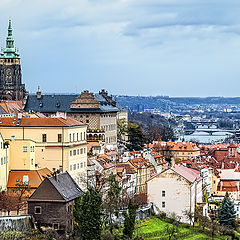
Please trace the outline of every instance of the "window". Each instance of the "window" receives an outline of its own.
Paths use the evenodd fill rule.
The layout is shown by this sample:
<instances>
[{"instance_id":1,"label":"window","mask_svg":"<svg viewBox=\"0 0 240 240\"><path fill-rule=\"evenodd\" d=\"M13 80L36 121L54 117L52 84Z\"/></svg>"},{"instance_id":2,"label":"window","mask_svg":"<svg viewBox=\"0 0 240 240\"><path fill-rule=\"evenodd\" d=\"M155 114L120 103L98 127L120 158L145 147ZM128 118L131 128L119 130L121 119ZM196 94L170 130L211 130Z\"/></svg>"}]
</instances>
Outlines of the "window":
<instances>
[{"instance_id":1,"label":"window","mask_svg":"<svg viewBox=\"0 0 240 240\"><path fill-rule=\"evenodd\" d=\"M69 134L69 142L71 142L71 134Z\"/></svg>"},{"instance_id":2,"label":"window","mask_svg":"<svg viewBox=\"0 0 240 240\"><path fill-rule=\"evenodd\" d=\"M41 207L39 206L35 206L35 214L41 214Z\"/></svg>"},{"instance_id":3,"label":"window","mask_svg":"<svg viewBox=\"0 0 240 240\"><path fill-rule=\"evenodd\" d=\"M31 165L33 165L33 159L31 159Z\"/></svg>"},{"instance_id":4,"label":"window","mask_svg":"<svg viewBox=\"0 0 240 240\"><path fill-rule=\"evenodd\" d=\"M83 140L82 137L82 133L81 131L81 136L80 140L82 141Z\"/></svg>"},{"instance_id":5,"label":"window","mask_svg":"<svg viewBox=\"0 0 240 240\"><path fill-rule=\"evenodd\" d=\"M58 142L62 142L62 134L58 134Z\"/></svg>"},{"instance_id":6,"label":"window","mask_svg":"<svg viewBox=\"0 0 240 240\"><path fill-rule=\"evenodd\" d=\"M76 164L73 165L73 170L76 170Z\"/></svg>"},{"instance_id":7,"label":"window","mask_svg":"<svg viewBox=\"0 0 240 240\"><path fill-rule=\"evenodd\" d=\"M86 120L86 123L89 123L89 120Z\"/></svg>"},{"instance_id":8,"label":"window","mask_svg":"<svg viewBox=\"0 0 240 240\"><path fill-rule=\"evenodd\" d=\"M78 134L77 132L77 140L75 141L79 141Z\"/></svg>"},{"instance_id":9,"label":"window","mask_svg":"<svg viewBox=\"0 0 240 240\"><path fill-rule=\"evenodd\" d=\"M76 150L73 150L73 154L75 157L76 153Z\"/></svg>"},{"instance_id":10,"label":"window","mask_svg":"<svg viewBox=\"0 0 240 240\"><path fill-rule=\"evenodd\" d=\"M23 185L28 185L29 181L28 175L24 175L23 178Z\"/></svg>"},{"instance_id":11,"label":"window","mask_svg":"<svg viewBox=\"0 0 240 240\"><path fill-rule=\"evenodd\" d=\"M70 150L70 156L72 156L72 150Z\"/></svg>"},{"instance_id":12,"label":"window","mask_svg":"<svg viewBox=\"0 0 240 240\"><path fill-rule=\"evenodd\" d=\"M162 197L165 197L166 194L164 189L162 192Z\"/></svg>"},{"instance_id":13,"label":"window","mask_svg":"<svg viewBox=\"0 0 240 240\"><path fill-rule=\"evenodd\" d=\"M42 142L47 142L47 135L46 134L42 134Z\"/></svg>"},{"instance_id":14,"label":"window","mask_svg":"<svg viewBox=\"0 0 240 240\"><path fill-rule=\"evenodd\" d=\"M77 155L79 155L79 149L77 149Z\"/></svg>"},{"instance_id":15,"label":"window","mask_svg":"<svg viewBox=\"0 0 240 240\"><path fill-rule=\"evenodd\" d=\"M70 171L72 171L72 165L70 165Z\"/></svg>"},{"instance_id":16,"label":"window","mask_svg":"<svg viewBox=\"0 0 240 240\"><path fill-rule=\"evenodd\" d=\"M80 150L80 154L83 154L83 149L81 148Z\"/></svg>"},{"instance_id":17,"label":"window","mask_svg":"<svg viewBox=\"0 0 240 240\"><path fill-rule=\"evenodd\" d=\"M23 152L27 152L27 146L23 146Z\"/></svg>"},{"instance_id":18,"label":"window","mask_svg":"<svg viewBox=\"0 0 240 240\"><path fill-rule=\"evenodd\" d=\"M58 230L59 228L59 224L57 223L53 223L53 228L54 230Z\"/></svg>"},{"instance_id":19,"label":"window","mask_svg":"<svg viewBox=\"0 0 240 240\"><path fill-rule=\"evenodd\" d=\"M75 140L75 134L73 132L73 143Z\"/></svg>"},{"instance_id":20,"label":"window","mask_svg":"<svg viewBox=\"0 0 240 240\"><path fill-rule=\"evenodd\" d=\"M162 208L165 208L165 202L162 202Z\"/></svg>"}]
</instances>

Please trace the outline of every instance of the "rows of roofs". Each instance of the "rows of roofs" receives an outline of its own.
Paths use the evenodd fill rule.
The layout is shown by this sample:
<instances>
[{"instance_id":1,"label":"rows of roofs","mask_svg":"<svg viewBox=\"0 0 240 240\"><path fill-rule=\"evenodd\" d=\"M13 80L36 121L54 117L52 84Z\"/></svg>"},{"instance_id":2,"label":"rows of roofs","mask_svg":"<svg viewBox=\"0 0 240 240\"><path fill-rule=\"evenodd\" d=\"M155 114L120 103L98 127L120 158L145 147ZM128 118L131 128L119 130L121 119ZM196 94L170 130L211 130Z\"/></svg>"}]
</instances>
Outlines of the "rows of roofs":
<instances>
[{"instance_id":1,"label":"rows of roofs","mask_svg":"<svg viewBox=\"0 0 240 240\"><path fill-rule=\"evenodd\" d=\"M198 151L200 150L197 145L196 143L190 142L170 142L158 141L160 142L155 142L152 144L147 145L146 147L150 148L154 151L168 150L177 151Z\"/></svg>"},{"instance_id":2,"label":"rows of roofs","mask_svg":"<svg viewBox=\"0 0 240 240\"><path fill-rule=\"evenodd\" d=\"M87 91L82 91L81 95L77 94L43 94L39 91L35 94L29 94L24 110L28 112L30 111L37 112L52 113L59 112L74 113L85 112L83 113L90 112L88 113L95 112L101 113L108 112L117 112L123 108L117 104L113 97L108 95L107 91L103 90L98 93L91 93Z\"/></svg>"},{"instance_id":3,"label":"rows of roofs","mask_svg":"<svg viewBox=\"0 0 240 240\"><path fill-rule=\"evenodd\" d=\"M80 126L84 125L83 123L74 119L70 117L62 118L63 117L47 118L34 118L24 117L20 118L8 117L0 118L0 126L9 127L67 127Z\"/></svg>"}]
</instances>

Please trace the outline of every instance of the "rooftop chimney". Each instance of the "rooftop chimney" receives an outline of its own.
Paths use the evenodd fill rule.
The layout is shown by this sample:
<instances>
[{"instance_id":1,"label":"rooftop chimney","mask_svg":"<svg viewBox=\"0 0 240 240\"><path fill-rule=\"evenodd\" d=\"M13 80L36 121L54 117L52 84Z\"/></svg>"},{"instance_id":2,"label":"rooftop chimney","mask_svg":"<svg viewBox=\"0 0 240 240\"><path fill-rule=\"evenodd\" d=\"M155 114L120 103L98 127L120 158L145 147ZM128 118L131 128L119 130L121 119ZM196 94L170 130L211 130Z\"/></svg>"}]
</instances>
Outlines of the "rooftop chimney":
<instances>
[{"instance_id":1,"label":"rooftop chimney","mask_svg":"<svg viewBox=\"0 0 240 240\"><path fill-rule=\"evenodd\" d=\"M41 99L42 96L41 95L40 87L38 85L38 89L36 95L37 93L37 99Z\"/></svg>"}]
</instances>

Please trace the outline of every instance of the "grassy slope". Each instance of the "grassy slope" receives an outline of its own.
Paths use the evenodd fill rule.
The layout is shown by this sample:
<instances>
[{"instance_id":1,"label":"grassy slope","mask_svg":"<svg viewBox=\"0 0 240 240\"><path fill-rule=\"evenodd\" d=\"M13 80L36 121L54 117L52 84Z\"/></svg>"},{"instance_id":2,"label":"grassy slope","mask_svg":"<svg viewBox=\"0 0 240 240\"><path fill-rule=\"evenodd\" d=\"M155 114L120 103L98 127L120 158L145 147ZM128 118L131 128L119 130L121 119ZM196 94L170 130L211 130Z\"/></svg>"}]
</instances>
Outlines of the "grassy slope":
<instances>
[{"instance_id":1,"label":"grassy slope","mask_svg":"<svg viewBox=\"0 0 240 240\"><path fill-rule=\"evenodd\" d=\"M164 232L165 226L168 224L172 225L171 224L163 221L155 217L151 217L144 220L138 221L135 227L135 236L139 236L142 234L151 233L155 232L162 231ZM189 228L179 227L180 234L181 233L186 233L190 235L181 238L177 238L180 239L189 240L194 239L199 240L197 239L202 240L204 239L208 240L212 239L203 233L200 233L196 232L191 228L193 227ZM160 236L156 237L146 238L144 239L152 240L159 239ZM218 237L214 238L215 240L219 239L220 240L226 239L226 236L221 236L223 237ZM161 235L161 237L167 237L167 235L163 234L165 235Z\"/></svg>"}]
</instances>

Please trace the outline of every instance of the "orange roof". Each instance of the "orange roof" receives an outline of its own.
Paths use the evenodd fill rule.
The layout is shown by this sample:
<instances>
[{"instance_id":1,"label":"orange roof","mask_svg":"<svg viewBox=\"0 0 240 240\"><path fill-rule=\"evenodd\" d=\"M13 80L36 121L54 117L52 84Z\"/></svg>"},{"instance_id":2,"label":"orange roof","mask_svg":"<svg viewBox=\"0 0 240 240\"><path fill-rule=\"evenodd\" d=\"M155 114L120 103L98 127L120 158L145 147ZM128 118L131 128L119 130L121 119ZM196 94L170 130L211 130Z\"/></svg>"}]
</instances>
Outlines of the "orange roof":
<instances>
[{"instance_id":1,"label":"orange roof","mask_svg":"<svg viewBox=\"0 0 240 240\"><path fill-rule=\"evenodd\" d=\"M100 147L100 143L98 142L89 142L87 146L87 152L90 152L93 146L94 147Z\"/></svg>"},{"instance_id":2,"label":"orange roof","mask_svg":"<svg viewBox=\"0 0 240 240\"><path fill-rule=\"evenodd\" d=\"M239 191L240 181L240 180L222 180L218 183L217 187L217 191L229 191L227 192Z\"/></svg>"},{"instance_id":3,"label":"orange roof","mask_svg":"<svg viewBox=\"0 0 240 240\"><path fill-rule=\"evenodd\" d=\"M137 168L137 167L141 167L145 165L149 164L149 160L148 159L140 158L133 158L135 159L130 159L129 161L133 166Z\"/></svg>"},{"instance_id":4,"label":"orange roof","mask_svg":"<svg viewBox=\"0 0 240 240\"><path fill-rule=\"evenodd\" d=\"M7 187L10 188L12 188L16 186L16 183L24 181L23 180L23 176L28 176L29 186L32 188L37 188L46 177L51 175L52 172L47 168L42 168L44 169L36 170L12 170L9 172L8 183Z\"/></svg>"},{"instance_id":5,"label":"orange roof","mask_svg":"<svg viewBox=\"0 0 240 240\"><path fill-rule=\"evenodd\" d=\"M122 172L124 168L126 170L126 174L132 174L136 173L136 172L133 167L132 167L128 164L123 163L119 163L118 165L117 163L117 172Z\"/></svg>"},{"instance_id":6,"label":"orange roof","mask_svg":"<svg viewBox=\"0 0 240 240\"><path fill-rule=\"evenodd\" d=\"M68 117L65 119L60 117L56 118L26 118L24 117L20 119L14 118L7 118L5 117L0 119L0 126L5 126L9 127L18 126L40 127L62 127L79 126L84 124L70 117Z\"/></svg>"},{"instance_id":7,"label":"orange roof","mask_svg":"<svg viewBox=\"0 0 240 240\"><path fill-rule=\"evenodd\" d=\"M198 151L200 150L196 144L197 143L187 142L167 142L159 141L159 142L152 145L151 145L153 149L155 149L157 151L171 150L172 151Z\"/></svg>"}]
</instances>

